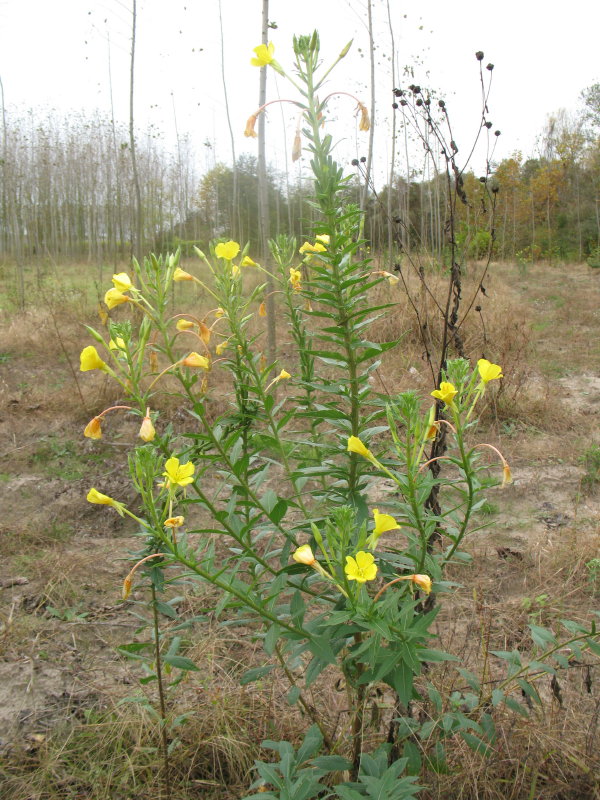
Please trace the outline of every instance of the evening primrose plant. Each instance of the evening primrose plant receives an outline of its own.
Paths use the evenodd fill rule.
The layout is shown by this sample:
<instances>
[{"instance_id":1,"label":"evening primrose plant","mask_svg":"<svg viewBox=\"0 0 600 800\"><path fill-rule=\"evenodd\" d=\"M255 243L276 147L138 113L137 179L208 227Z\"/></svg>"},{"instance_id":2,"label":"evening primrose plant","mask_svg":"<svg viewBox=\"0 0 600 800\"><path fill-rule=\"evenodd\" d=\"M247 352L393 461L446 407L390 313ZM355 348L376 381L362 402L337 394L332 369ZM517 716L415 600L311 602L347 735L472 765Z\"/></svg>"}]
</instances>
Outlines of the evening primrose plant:
<instances>
[{"instance_id":1,"label":"evening primrose plant","mask_svg":"<svg viewBox=\"0 0 600 800\"><path fill-rule=\"evenodd\" d=\"M501 367L482 358L474 368L464 359L449 361L431 399L409 392L387 398L374 394L368 378L395 342L370 342L369 326L393 304L372 305L369 290L390 278L364 258L360 209L342 202L348 178L334 159L332 138L326 131L327 105L324 82L334 68L321 65L319 35L295 37L293 77L275 59L272 44L256 47L253 65L273 68L291 83L302 120L299 134L311 155L317 216L313 236L303 244L284 236L270 242L272 264L257 263L244 245L226 238L197 253L200 268L181 269L178 254L133 263L133 275L117 273L105 301L120 321L110 320L105 334L89 329L96 343L82 350L81 370L102 372L122 388L124 402L98 414L86 427L86 435L97 440L107 411L135 414L141 419L138 440L131 447L128 470L137 495L135 506L91 488L87 499L133 520L143 543L124 579L123 597L145 608L148 639L124 645L120 651L142 662L145 682L157 686L165 794L171 795L169 755L178 738L169 693L194 667L177 632L193 622L179 617L173 593L179 581L202 581L218 594L213 616L263 646L264 656L242 675L244 685L272 674L287 683L287 699L307 720L303 743L267 742L281 762L257 762L254 788L261 797L364 797L413 798L421 791L416 776L446 768L444 741L458 736L477 752L491 752L495 742L494 707L504 704L524 710L511 694L515 688L534 696L527 663L519 654L497 655L507 661L507 676L495 684L459 668L462 688L445 695L436 687L436 664L458 660L435 647L434 622L445 595L456 586L447 577L448 566L469 561L463 542L478 526L476 513L490 484L510 481L510 467L499 450L477 438L477 404L502 376ZM266 284L274 289L292 343L281 362L269 362L265 353ZM206 311L179 312L172 302L174 284L199 286ZM538 649L534 667L564 658L553 632L531 632ZM176 398L188 421L178 434L157 414L163 392ZM568 640L572 653L597 648L594 630L578 626ZM443 432L449 446L443 456L430 457L431 446ZM360 130L369 129L366 108L355 98ZM442 501L439 511L426 504L435 486ZM136 314L123 321L123 310L134 305ZM262 107L247 123L249 137Z\"/></svg>"}]
</instances>

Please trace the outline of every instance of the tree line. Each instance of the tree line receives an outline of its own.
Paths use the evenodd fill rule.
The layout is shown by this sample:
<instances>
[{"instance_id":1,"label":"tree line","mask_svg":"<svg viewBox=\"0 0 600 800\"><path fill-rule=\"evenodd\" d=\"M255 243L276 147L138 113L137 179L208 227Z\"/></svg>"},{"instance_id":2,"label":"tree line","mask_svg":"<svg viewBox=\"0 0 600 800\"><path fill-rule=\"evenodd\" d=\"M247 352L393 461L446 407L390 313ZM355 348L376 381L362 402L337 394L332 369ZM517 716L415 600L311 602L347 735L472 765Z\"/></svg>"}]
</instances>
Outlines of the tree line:
<instances>
[{"instance_id":1,"label":"tree line","mask_svg":"<svg viewBox=\"0 0 600 800\"><path fill-rule=\"evenodd\" d=\"M33 259L75 259L98 263L120 263L131 255L136 223L136 200L133 187L130 146L126 126L98 115L61 118L51 114L40 120L29 114L6 113L3 120L0 258L20 264ZM582 92L583 109L572 118L563 111L550 116L538 142L538 155L526 159L518 152L496 164L485 177L467 171L461 175L465 201L456 207L456 233L466 257L481 258L492 249L493 257L520 261L551 260L584 260L600 249L600 83ZM181 246L186 253L216 237L225 236L259 245L259 199L256 157L244 155L236 159L236 167L216 163L200 177L190 139L180 138L175 154L163 147L156 131L136 135L137 164L140 177L144 250L165 250ZM364 235L374 251L429 253L442 262L447 248L446 207L451 190L443 174L423 175L406 163L380 191L368 186ZM286 232L301 238L309 236L313 217L309 188L302 179L290 182L289 177L268 168L267 191L271 236ZM364 181L360 163L346 187L347 201L363 204Z\"/></svg>"}]
</instances>

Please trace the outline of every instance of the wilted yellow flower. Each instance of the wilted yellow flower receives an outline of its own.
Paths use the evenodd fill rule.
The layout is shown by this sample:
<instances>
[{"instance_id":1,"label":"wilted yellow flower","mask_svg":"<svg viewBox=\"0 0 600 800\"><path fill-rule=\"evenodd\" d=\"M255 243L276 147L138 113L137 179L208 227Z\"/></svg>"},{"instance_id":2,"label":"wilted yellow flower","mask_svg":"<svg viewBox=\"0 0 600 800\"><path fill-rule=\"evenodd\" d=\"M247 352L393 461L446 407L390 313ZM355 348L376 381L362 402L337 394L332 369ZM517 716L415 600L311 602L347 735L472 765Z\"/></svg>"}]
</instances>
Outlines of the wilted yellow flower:
<instances>
[{"instance_id":1,"label":"wilted yellow flower","mask_svg":"<svg viewBox=\"0 0 600 800\"><path fill-rule=\"evenodd\" d=\"M292 150L292 161L295 162L301 158L302 152L302 148L301 135L299 130L297 130L294 138Z\"/></svg>"},{"instance_id":2,"label":"wilted yellow flower","mask_svg":"<svg viewBox=\"0 0 600 800\"><path fill-rule=\"evenodd\" d=\"M499 365L493 364L485 359L479 359L477 363L479 373L482 381L485 385L490 381L496 379L503 378L502 369Z\"/></svg>"},{"instance_id":3,"label":"wilted yellow flower","mask_svg":"<svg viewBox=\"0 0 600 800\"><path fill-rule=\"evenodd\" d=\"M86 426L84 430L84 436L88 438L94 439L98 439L102 438L101 421L101 417L94 417Z\"/></svg>"},{"instance_id":4,"label":"wilted yellow flower","mask_svg":"<svg viewBox=\"0 0 600 800\"><path fill-rule=\"evenodd\" d=\"M347 448L348 452L355 453L362 456L371 461L374 461L375 459L372 453L363 443L360 438L355 436L352 436L348 438Z\"/></svg>"},{"instance_id":5,"label":"wilted yellow flower","mask_svg":"<svg viewBox=\"0 0 600 800\"><path fill-rule=\"evenodd\" d=\"M266 317L267 315L267 311L265 301L261 302L259 306L258 313L260 317Z\"/></svg>"},{"instance_id":6,"label":"wilted yellow flower","mask_svg":"<svg viewBox=\"0 0 600 800\"><path fill-rule=\"evenodd\" d=\"M149 354L149 363L151 372L154 373L158 371L158 357L156 352L152 350Z\"/></svg>"},{"instance_id":7,"label":"wilted yellow flower","mask_svg":"<svg viewBox=\"0 0 600 800\"><path fill-rule=\"evenodd\" d=\"M274 51L274 44L270 41L268 45L262 44L253 49L253 51L256 55L256 57L251 59L250 65L262 67L271 63L274 59L273 55Z\"/></svg>"},{"instance_id":8,"label":"wilted yellow flower","mask_svg":"<svg viewBox=\"0 0 600 800\"><path fill-rule=\"evenodd\" d=\"M81 351L80 358L80 371L88 371L97 369L105 371L106 367L106 364L100 357L95 347L90 345L86 347Z\"/></svg>"},{"instance_id":9,"label":"wilted yellow flower","mask_svg":"<svg viewBox=\"0 0 600 800\"><path fill-rule=\"evenodd\" d=\"M107 313L103 308L99 302L98 307L98 314L102 324L106 325L110 316Z\"/></svg>"},{"instance_id":10,"label":"wilted yellow flower","mask_svg":"<svg viewBox=\"0 0 600 800\"><path fill-rule=\"evenodd\" d=\"M132 588L132 579L129 573L125 578L123 582L122 593L122 599L127 600L131 594Z\"/></svg>"},{"instance_id":11,"label":"wilted yellow flower","mask_svg":"<svg viewBox=\"0 0 600 800\"><path fill-rule=\"evenodd\" d=\"M360 112L361 116L359 124L359 131L368 131L370 128L370 124L369 115L366 106L362 103L358 101L358 109Z\"/></svg>"},{"instance_id":12,"label":"wilted yellow flower","mask_svg":"<svg viewBox=\"0 0 600 800\"><path fill-rule=\"evenodd\" d=\"M513 481L511 470L509 464L506 462L504 462L503 467L503 478L502 487L511 484Z\"/></svg>"},{"instance_id":13,"label":"wilted yellow flower","mask_svg":"<svg viewBox=\"0 0 600 800\"><path fill-rule=\"evenodd\" d=\"M379 273L386 278L391 286L398 285L400 278L396 275L387 271L379 271Z\"/></svg>"},{"instance_id":14,"label":"wilted yellow flower","mask_svg":"<svg viewBox=\"0 0 600 800\"><path fill-rule=\"evenodd\" d=\"M165 472L162 473L167 479L166 483L168 488L176 486L184 487L193 482L193 476L195 468L192 462L187 462L186 464L180 465L179 459L175 457L170 457L165 464Z\"/></svg>"},{"instance_id":15,"label":"wilted yellow flower","mask_svg":"<svg viewBox=\"0 0 600 800\"><path fill-rule=\"evenodd\" d=\"M104 301L107 306L109 310L121 304L128 302L130 298L115 288L110 288L105 294Z\"/></svg>"},{"instance_id":16,"label":"wilted yellow flower","mask_svg":"<svg viewBox=\"0 0 600 800\"><path fill-rule=\"evenodd\" d=\"M258 264L254 261L249 256L245 256L242 260L241 265L243 267L256 267L261 266Z\"/></svg>"},{"instance_id":17,"label":"wilted yellow flower","mask_svg":"<svg viewBox=\"0 0 600 800\"><path fill-rule=\"evenodd\" d=\"M407 576L405 576L407 580L409 580L423 590L426 594L430 594L432 586L432 582L431 578L427 575L423 574L414 574Z\"/></svg>"},{"instance_id":18,"label":"wilted yellow flower","mask_svg":"<svg viewBox=\"0 0 600 800\"><path fill-rule=\"evenodd\" d=\"M209 370L210 366L210 361L205 357L201 355L194 351L181 361L181 364L188 367L199 368Z\"/></svg>"},{"instance_id":19,"label":"wilted yellow flower","mask_svg":"<svg viewBox=\"0 0 600 800\"><path fill-rule=\"evenodd\" d=\"M222 307L218 307L215 311L215 316L216 318L220 318L224 317L226 313L224 309Z\"/></svg>"},{"instance_id":20,"label":"wilted yellow flower","mask_svg":"<svg viewBox=\"0 0 600 800\"><path fill-rule=\"evenodd\" d=\"M177 282L188 281L194 281L194 276L179 267L177 267L174 272L173 277L173 281Z\"/></svg>"},{"instance_id":21,"label":"wilted yellow flower","mask_svg":"<svg viewBox=\"0 0 600 800\"><path fill-rule=\"evenodd\" d=\"M225 243L220 243L215 246L215 255L220 258L230 261L237 256L240 250L240 244L231 240Z\"/></svg>"},{"instance_id":22,"label":"wilted yellow flower","mask_svg":"<svg viewBox=\"0 0 600 800\"><path fill-rule=\"evenodd\" d=\"M244 133L246 137L256 138L257 134L255 128L258 114L254 114L249 117L247 121L246 126Z\"/></svg>"},{"instance_id":23,"label":"wilted yellow flower","mask_svg":"<svg viewBox=\"0 0 600 800\"><path fill-rule=\"evenodd\" d=\"M306 544L297 548L291 557L297 562L305 565L312 566L316 561L316 560L310 545Z\"/></svg>"},{"instance_id":24,"label":"wilted yellow flower","mask_svg":"<svg viewBox=\"0 0 600 800\"><path fill-rule=\"evenodd\" d=\"M227 347L228 347L229 341L230 340L226 339L218 344L215 349L216 355L220 356Z\"/></svg>"},{"instance_id":25,"label":"wilted yellow flower","mask_svg":"<svg viewBox=\"0 0 600 800\"><path fill-rule=\"evenodd\" d=\"M355 580L359 583L363 583L375 579L378 570L373 554L359 550L355 557L350 556L346 556L346 564L344 569L346 576L349 581Z\"/></svg>"},{"instance_id":26,"label":"wilted yellow flower","mask_svg":"<svg viewBox=\"0 0 600 800\"><path fill-rule=\"evenodd\" d=\"M95 504L108 505L112 507L123 517L124 512L124 504L115 500L112 498L99 492L95 488L91 488L88 493L86 498L88 502Z\"/></svg>"},{"instance_id":27,"label":"wilted yellow flower","mask_svg":"<svg viewBox=\"0 0 600 800\"><path fill-rule=\"evenodd\" d=\"M289 280L292 286L295 291L300 291L302 287L301 284L302 274L301 270L291 267L289 271L290 276Z\"/></svg>"},{"instance_id":28,"label":"wilted yellow flower","mask_svg":"<svg viewBox=\"0 0 600 800\"><path fill-rule=\"evenodd\" d=\"M445 404L449 406L453 404L453 399L458 393L455 387L450 382L440 382L440 388L430 393L434 398L442 400Z\"/></svg>"},{"instance_id":29,"label":"wilted yellow flower","mask_svg":"<svg viewBox=\"0 0 600 800\"><path fill-rule=\"evenodd\" d=\"M115 289L119 292L123 293L129 291L134 288L133 284L127 273L121 272L113 275L112 282Z\"/></svg>"},{"instance_id":30,"label":"wilted yellow flower","mask_svg":"<svg viewBox=\"0 0 600 800\"><path fill-rule=\"evenodd\" d=\"M184 523L184 516L177 516L166 519L164 523L164 527L170 528L174 528L181 527Z\"/></svg>"},{"instance_id":31,"label":"wilted yellow flower","mask_svg":"<svg viewBox=\"0 0 600 800\"><path fill-rule=\"evenodd\" d=\"M180 331L186 331L195 327L195 323L189 320L185 319L178 319L176 325L176 329Z\"/></svg>"},{"instance_id":32,"label":"wilted yellow flower","mask_svg":"<svg viewBox=\"0 0 600 800\"><path fill-rule=\"evenodd\" d=\"M151 410L147 409L146 414L143 419L139 432L139 437L146 442L150 442L154 440L156 433L154 426L150 417L150 411Z\"/></svg>"},{"instance_id":33,"label":"wilted yellow flower","mask_svg":"<svg viewBox=\"0 0 600 800\"><path fill-rule=\"evenodd\" d=\"M300 254L311 253L318 253L326 251L326 247L318 240L314 245L307 241L299 249Z\"/></svg>"}]
</instances>

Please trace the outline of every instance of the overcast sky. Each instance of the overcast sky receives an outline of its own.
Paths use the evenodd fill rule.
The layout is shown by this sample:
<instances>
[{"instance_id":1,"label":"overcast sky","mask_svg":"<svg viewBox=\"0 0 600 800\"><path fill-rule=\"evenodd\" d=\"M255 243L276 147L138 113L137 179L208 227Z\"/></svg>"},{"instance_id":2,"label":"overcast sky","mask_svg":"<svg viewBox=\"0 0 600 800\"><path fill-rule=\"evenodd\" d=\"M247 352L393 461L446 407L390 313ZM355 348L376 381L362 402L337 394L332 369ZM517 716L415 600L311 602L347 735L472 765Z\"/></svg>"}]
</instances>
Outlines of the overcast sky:
<instances>
[{"instance_id":1,"label":"overcast sky","mask_svg":"<svg viewBox=\"0 0 600 800\"><path fill-rule=\"evenodd\" d=\"M599 50L600 2L581 0L559 3L553 0L504 0L498 3L467 0L389 0L397 55L397 81L405 65L413 66L416 83L434 88L448 103L457 139L464 152L479 126L479 82L475 50L482 50L495 65L489 117L502 132L495 155L498 160L520 149L526 157L535 154L535 142L548 114L562 108L575 112L581 90L600 80ZM99 109L109 119L111 114L110 74L115 118L127 122L132 0L0 0L0 70L7 109L56 110L62 113ZM135 112L138 126L151 129L172 147L176 132L190 135L201 171L218 161L230 161L231 148L224 110L218 0L138 0L138 33ZM278 26L270 33L281 65L291 64L291 35L319 28L325 61L335 56L351 37L355 40L352 50L332 76L329 88L350 91L370 104L366 0L270 0L270 19ZM227 84L237 152L256 153L256 141L242 137L246 118L257 108L259 70L250 66L251 51L260 41L262 0L221 0ZM389 157L389 122L391 111L391 44L386 0L373 0L377 50L376 110L376 145L381 184ZM366 153L367 135L358 133L352 102L348 99L333 106L341 162ZM268 116L269 158L279 170L285 166L284 139L290 148L296 121L289 108L275 107ZM269 70L268 98L293 96L284 81Z\"/></svg>"}]
</instances>

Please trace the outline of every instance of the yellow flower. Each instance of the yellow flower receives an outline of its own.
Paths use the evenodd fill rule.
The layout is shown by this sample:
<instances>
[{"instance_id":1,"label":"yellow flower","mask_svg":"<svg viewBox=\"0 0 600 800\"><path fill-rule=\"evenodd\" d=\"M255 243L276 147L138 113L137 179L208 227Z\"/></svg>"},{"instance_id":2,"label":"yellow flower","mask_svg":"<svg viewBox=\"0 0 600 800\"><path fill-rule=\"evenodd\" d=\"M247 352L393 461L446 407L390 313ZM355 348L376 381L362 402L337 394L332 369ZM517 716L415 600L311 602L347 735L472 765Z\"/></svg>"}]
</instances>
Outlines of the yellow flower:
<instances>
[{"instance_id":1,"label":"yellow flower","mask_svg":"<svg viewBox=\"0 0 600 800\"><path fill-rule=\"evenodd\" d=\"M355 453L362 456L371 461L374 461L375 459L372 453L362 442L357 436L352 436L348 438L347 448L348 452Z\"/></svg>"},{"instance_id":2,"label":"yellow flower","mask_svg":"<svg viewBox=\"0 0 600 800\"><path fill-rule=\"evenodd\" d=\"M226 339L218 344L215 349L216 355L219 357L228 346L230 340Z\"/></svg>"},{"instance_id":3,"label":"yellow flower","mask_svg":"<svg viewBox=\"0 0 600 800\"><path fill-rule=\"evenodd\" d=\"M246 137L256 138L257 134L255 131L255 126L257 119L257 114L249 116L244 133Z\"/></svg>"},{"instance_id":4,"label":"yellow flower","mask_svg":"<svg viewBox=\"0 0 600 800\"><path fill-rule=\"evenodd\" d=\"M291 267L289 271L290 276L289 280L292 286L295 291L300 291L302 287L301 282L302 275L301 270L296 269Z\"/></svg>"},{"instance_id":5,"label":"yellow flower","mask_svg":"<svg viewBox=\"0 0 600 800\"><path fill-rule=\"evenodd\" d=\"M211 336L211 330L204 322L200 322L199 327L199 332L201 340L207 345L209 343Z\"/></svg>"},{"instance_id":6,"label":"yellow flower","mask_svg":"<svg viewBox=\"0 0 600 800\"><path fill-rule=\"evenodd\" d=\"M221 318L225 316L226 315L226 311L222 307L218 307L215 311L215 317L217 318Z\"/></svg>"},{"instance_id":7,"label":"yellow flower","mask_svg":"<svg viewBox=\"0 0 600 800\"><path fill-rule=\"evenodd\" d=\"M327 234L320 234L316 236L316 241L321 243L326 246L329 246L330 242L330 236Z\"/></svg>"},{"instance_id":8,"label":"yellow flower","mask_svg":"<svg viewBox=\"0 0 600 800\"><path fill-rule=\"evenodd\" d=\"M503 378L502 369L499 365L493 364L485 359L479 359L477 363L479 374L484 384L486 384L490 381L496 379Z\"/></svg>"},{"instance_id":9,"label":"yellow flower","mask_svg":"<svg viewBox=\"0 0 600 800\"><path fill-rule=\"evenodd\" d=\"M207 370L211 369L210 368L210 363L208 359L194 351L181 361L181 364L188 367L199 368Z\"/></svg>"},{"instance_id":10,"label":"yellow flower","mask_svg":"<svg viewBox=\"0 0 600 800\"><path fill-rule=\"evenodd\" d=\"M129 291L135 287L126 272L121 272L113 275L112 282L115 289L119 292L123 293Z\"/></svg>"},{"instance_id":11,"label":"yellow flower","mask_svg":"<svg viewBox=\"0 0 600 800\"><path fill-rule=\"evenodd\" d=\"M105 294L104 301L107 306L109 310L121 304L128 302L131 299L116 288L110 288Z\"/></svg>"},{"instance_id":12,"label":"yellow flower","mask_svg":"<svg viewBox=\"0 0 600 800\"><path fill-rule=\"evenodd\" d=\"M241 266L244 267L258 267L259 265L248 256L246 256L242 259Z\"/></svg>"},{"instance_id":13,"label":"yellow flower","mask_svg":"<svg viewBox=\"0 0 600 800\"><path fill-rule=\"evenodd\" d=\"M185 319L178 319L176 325L176 329L180 331L185 331L189 330L194 327L194 323L192 321Z\"/></svg>"},{"instance_id":14,"label":"yellow flower","mask_svg":"<svg viewBox=\"0 0 600 800\"><path fill-rule=\"evenodd\" d=\"M150 442L154 440L156 433L155 429L149 414L149 410L148 408L146 414L143 420L139 432L139 437L146 442Z\"/></svg>"},{"instance_id":15,"label":"yellow flower","mask_svg":"<svg viewBox=\"0 0 600 800\"><path fill-rule=\"evenodd\" d=\"M291 374L284 369L282 369L280 373L277 377L277 380L283 380L291 378Z\"/></svg>"},{"instance_id":16,"label":"yellow flower","mask_svg":"<svg viewBox=\"0 0 600 800\"><path fill-rule=\"evenodd\" d=\"M311 253L318 253L326 251L326 247L318 240L314 245L307 241L299 249L300 254Z\"/></svg>"},{"instance_id":17,"label":"yellow flower","mask_svg":"<svg viewBox=\"0 0 600 800\"><path fill-rule=\"evenodd\" d=\"M101 417L94 417L86 426L84 430L84 436L88 438L94 439L98 439L102 438L101 421Z\"/></svg>"},{"instance_id":18,"label":"yellow flower","mask_svg":"<svg viewBox=\"0 0 600 800\"><path fill-rule=\"evenodd\" d=\"M171 528L176 528L182 526L184 523L184 516L177 516L166 519L164 523L164 527Z\"/></svg>"},{"instance_id":19,"label":"yellow flower","mask_svg":"<svg viewBox=\"0 0 600 800\"><path fill-rule=\"evenodd\" d=\"M179 459L175 457L172 457L165 462L165 472L162 473L167 479L166 483L168 488L176 486L184 487L193 482L193 476L195 468L192 462L188 462L180 466Z\"/></svg>"},{"instance_id":20,"label":"yellow flower","mask_svg":"<svg viewBox=\"0 0 600 800\"><path fill-rule=\"evenodd\" d=\"M126 349L125 343L122 337L117 337L116 340L111 339L108 346L111 351L122 351Z\"/></svg>"},{"instance_id":21,"label":"yellow flower","mask_svg":"<svg viewBox=\"0 0 600 800\"><path fill-rule=\"evenodd\" d=\"M373 513L375 526L372 534L378 539L382 534L391 530L401 529L399 524L391 515L385 514L381 514L378 509L374 508Z\"/></svg>"},{"instance_id":22,"label":"yellow flower","mask_svg":"<svg viewBox=\"0 0 600 800\"><path fill-rule=\"evenodd\" d=\"M174 272L173 277L173 281L177 282L186 281L193 281L195 277L178 266Z\"/></svg>"},{"instance_id":23,"label":"yellow flower","mask_svg":"<svg viewBox=\"0 0 600 800\"><path fill-rule=\"evenodd\" d=\"M112 498L99 492L95 488L91 488L88 493L86 498L88 502L95 504L108 505L112 507L123 517L124 512L124 504L115 500Z\"/></svg>"},{"instance_id":24,"label":"yellow flower","mask_svg":"<svg viewBox=\"0 0 600 800\"><path fill-rule=\"evenodd\" d=\"M256 55L256 57L251 59L250 65L262 67L268 65L274 60L273 56L274 50L274 45L271 41L268 45L262 44L253 49L253 51Z\"/></svg>"},{"instance_id":25,"label":"yellow flower","mask_svg":"<svg viewBox=\"0 0 600 800\"><path fill-rule=\"evenodd\" d=\"M297 562L309 566L313 566L316 560L310 545L306 544L297 548L291 557Z\"/></svg>"},{"instance_id":26,"label":"yellow flower","mask_svg":"<svg viewBox=\"0 0 600 800\"><path fill-rule=\"evenodd\" d=\"M458 393L454 386L448 382L441 382L439 390L434 390L431 394L434 398L442 400L445 404L449 406L453 404L453 399Z\"/></svg>"},{"instance_id":27,"label":"yellow flower","mask_svg":"<svg viewBox=\"0 0 600 800\"><path fill-rule=\"evenodd\" d=\"M374 563L375 559L372 553L368 553L360 550L355 557L350 556L346 556L346 560L345 573L349 581L355 580L359 583L363 583L375 579L377 572L377 565Z\"/></svg>"},{"instance_id":28,"label":"yellow flower","mask_svg":"<svg viewBox=\"0 0 600 800\"><path fill-rule=\"evenodd\" d=\"M132 579L129 574L125 578L123 582L122 593L122 599L127 600L131 594L132 588Z\"/></svg>"},{"instance_id":29,"label":"yellow flower","mask_svg":"<svg viewBox=\"0 0 600 800\"><path fill-rule=\"evenodd\" d=\"M105 371L106 367L106 364L100 357L95 347L90 345L86 347L81 351L80 358L80 371L88 371L97 369Z\"/></svg>"},{"instance_id":30,"label":"yellow flower","mask_svg":"<svg viewBox=\"0 0 600 800\"><path fill-rule=\"evenodd\" d=\"M240 250L240 245L234 241L227 241L229 242L216 244L215 253L217 257L230 261L237 256Z\"/></svg>"},{"instance_id":31,"label":"yellow flower","mask_svg":"<svg viewBox=\"0 0 600 800\"><path fill-rule=\"evenodd\" d=\"M358 101L358 109L361 114L359 125L359 131L368 131L370 128L370 122L368 112L366 106L362 103Z\"/></svg>"},{"instance_id":32,"label":"yellow flower","mask_svg":"<svg viewBox=\"0 0 600 800\"><path fill-rule=\"evenodd\" d=\"M261 302L259 306L258 313L260 317L266 317L267 315L267 311L265 301Z\"/></svg>"},{"instance_id":33,"label":"yellow flower","mask_svg":"<svg viewBox=\"0 0 600 800\"><path fill-rule=\"evenodd\" d=\"M513 481L511 470L509 464L506 462L504 462L503 467L503 478L502 487L511 484Z\"/></svg>"}]
</instances>

